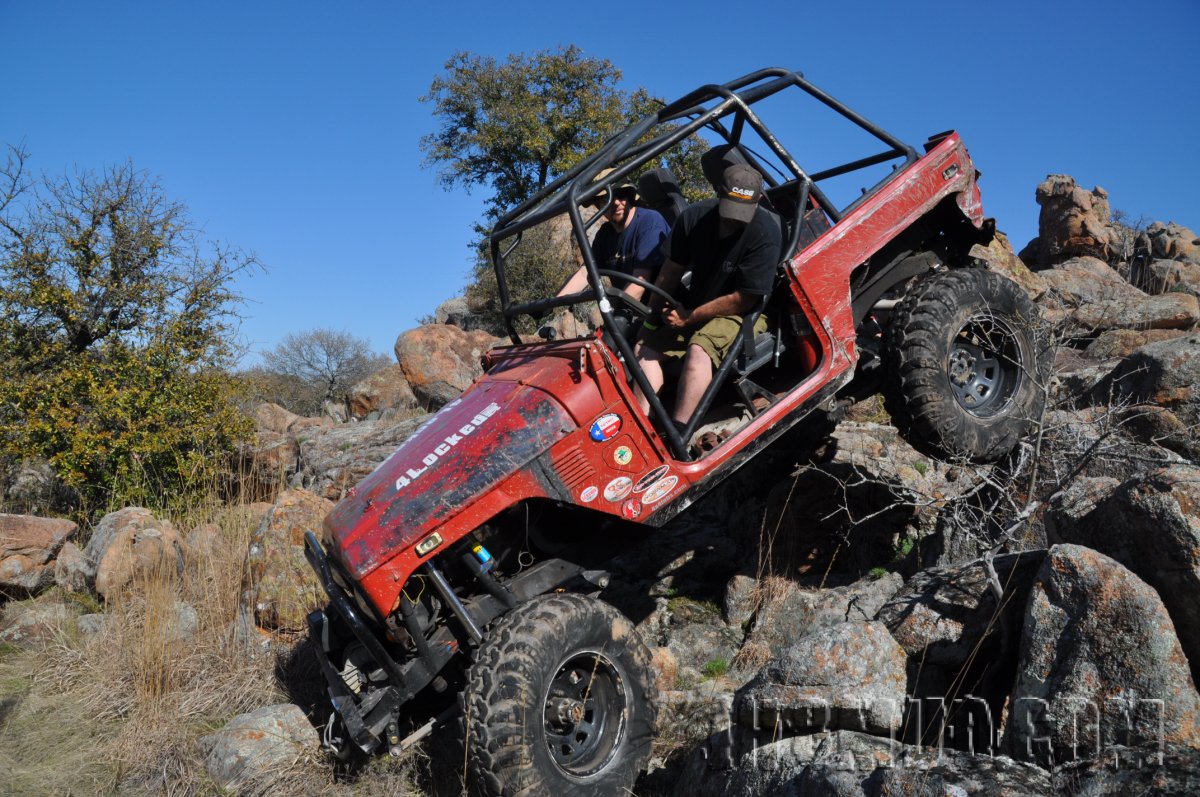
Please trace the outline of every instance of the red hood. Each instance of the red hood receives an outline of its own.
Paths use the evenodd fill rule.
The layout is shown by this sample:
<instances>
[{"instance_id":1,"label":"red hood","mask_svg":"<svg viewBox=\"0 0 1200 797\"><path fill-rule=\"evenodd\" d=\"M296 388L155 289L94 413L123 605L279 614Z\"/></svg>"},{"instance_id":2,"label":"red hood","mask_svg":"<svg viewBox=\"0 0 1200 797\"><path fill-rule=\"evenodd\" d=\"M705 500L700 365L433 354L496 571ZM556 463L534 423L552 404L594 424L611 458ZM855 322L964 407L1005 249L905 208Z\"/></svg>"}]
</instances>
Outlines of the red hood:
<instances>
[{"instance_id":1,"label":"red hood","mask_svg":"<svg viewBox=\"0 0 1200 797\"><path fill-rule=\"evenodd\" d=\"M484 379L471 387L460 397L442 408L392 455L343 499L324 521L335 552L357 579L423 538L512 473L519 470L577 427L561 406L542 391L513 382L497 382Z\"/></svg>"}]
</instances>

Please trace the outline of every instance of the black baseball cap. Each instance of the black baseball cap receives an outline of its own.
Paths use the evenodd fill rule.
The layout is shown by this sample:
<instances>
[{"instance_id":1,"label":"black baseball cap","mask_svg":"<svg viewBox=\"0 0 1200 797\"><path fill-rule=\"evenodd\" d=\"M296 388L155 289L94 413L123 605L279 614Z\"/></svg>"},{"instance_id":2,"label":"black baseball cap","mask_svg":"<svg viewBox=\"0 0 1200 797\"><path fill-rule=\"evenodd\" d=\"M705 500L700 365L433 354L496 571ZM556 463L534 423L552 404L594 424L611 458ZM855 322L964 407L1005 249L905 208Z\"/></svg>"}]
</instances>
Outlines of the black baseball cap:
<instances>
[{"instance_id":1,"label":"black baseball cap","mask_svg":"<svg viewBox=\"0 0 1200 797\"><path fill-rule=\"evenodd\" d=\"M719 188L719 213L721 217L747 224L754 216L762 193L762 176L750 166L735 163L724 170L722 183Z\"/></svg>"}]
</instances>

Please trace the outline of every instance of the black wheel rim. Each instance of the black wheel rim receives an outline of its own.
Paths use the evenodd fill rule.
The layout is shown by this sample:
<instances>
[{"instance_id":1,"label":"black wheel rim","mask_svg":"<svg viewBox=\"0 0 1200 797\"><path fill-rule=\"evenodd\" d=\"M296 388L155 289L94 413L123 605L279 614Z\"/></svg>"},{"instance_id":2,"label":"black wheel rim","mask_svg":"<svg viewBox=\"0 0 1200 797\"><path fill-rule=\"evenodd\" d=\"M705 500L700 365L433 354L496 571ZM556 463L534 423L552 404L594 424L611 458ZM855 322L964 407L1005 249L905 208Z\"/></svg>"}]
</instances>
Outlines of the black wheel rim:
<instances>
[{"instance_id":1,"label":"black wheel rim","mask_svg":"<svg viewBox=\"0 0 1200 797\"><path fill-rule=\"evenodd\" d=\"M967 412L981 418L991 417L1003 412L1016 392L1022 378L1021 353L1018 337L1008 323L990 313L980 313L970 317L951 341L947 364L947 375L951 389L959 405Z\"/></svg>"},{"instance_id":2,"label":"black wheel rim","mask_svg":"<svg viewBox=\"0 0 1200 797\"><path fill-rule=\"evenodd\" d=\"M550 755L556 766L568 775L581 778L594 774L605 767L619 748L625 729L628 705L623 680L613 662L601 652L587 651L572 655L560 665L551 680L544 702L545 733Z\"/></svg>"}]
</instances>

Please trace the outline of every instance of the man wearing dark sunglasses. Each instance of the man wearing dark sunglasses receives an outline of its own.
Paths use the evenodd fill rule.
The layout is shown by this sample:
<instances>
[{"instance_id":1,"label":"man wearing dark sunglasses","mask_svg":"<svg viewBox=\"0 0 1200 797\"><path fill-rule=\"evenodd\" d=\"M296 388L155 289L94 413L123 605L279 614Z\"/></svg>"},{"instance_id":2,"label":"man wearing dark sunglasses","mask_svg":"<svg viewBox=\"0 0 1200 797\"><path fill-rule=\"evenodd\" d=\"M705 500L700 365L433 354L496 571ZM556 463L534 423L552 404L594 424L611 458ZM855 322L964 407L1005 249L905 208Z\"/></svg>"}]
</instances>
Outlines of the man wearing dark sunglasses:
<instances>
[{"instance_id":1,"label":"man wearing dark sunglasses","mask_svg":"<svg viewBox=\"0 0 1200 797\"><path fill-rule=\"evenodd\" d=\"M591 247L598 268L619 272L653 282L665 258L660 246L669 234L669 227L663 216L654 210L637 206L637 188L627 183L613 187L611 203L607 189L600 193L591 203L594 208L603 208L605 221L596 234ZM585 267L581 266L558 291L559 296L582 291L588 283ZM641 299L644 289L637 285L614 280L615 287L621 288L634 299Z\"/></svg>"}]
</instances>

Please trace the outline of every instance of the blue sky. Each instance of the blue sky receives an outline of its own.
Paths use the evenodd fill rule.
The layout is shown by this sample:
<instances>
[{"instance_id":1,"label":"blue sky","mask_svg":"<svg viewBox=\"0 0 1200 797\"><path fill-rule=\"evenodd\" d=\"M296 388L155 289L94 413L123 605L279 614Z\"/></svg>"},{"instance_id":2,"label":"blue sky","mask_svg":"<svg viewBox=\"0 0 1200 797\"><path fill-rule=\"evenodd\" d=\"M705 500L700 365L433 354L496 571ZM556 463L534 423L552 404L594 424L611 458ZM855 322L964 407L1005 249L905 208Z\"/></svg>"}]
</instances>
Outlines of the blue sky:
<instances>
[{"instance_id":1,"label":"blue sky","mask_svg":"<svg viewBox=\"0 0 1200 797\"><path fill-rule=\"evenodd\" d=\"M981 171L984 206L1019 249L1038 231L1034 188L1049 172L1069 173L1085 186L1105 186L1115 209L1200 229L1200 67L1195 56L1200 0L1030 0L948 3L662 2L587 5L557 2L207 2L0 0L0 70L7 77L0 105L0 143L25 144L34 170L54 175L129 161L159 178L170 196L187 204L208 237L255 252L268 269L239 285L248 299L241 334L251 352L270 348L288 333L319 327L350 331L388 354L397 335L462 288L469 265L471 225L481 214L485 190L443 192L433 171L422 167L418 139L436 126L429 106L418 101L452 52L464 50L501 57L573 43L621 68L626 89L641 86L668 98L766 66L790 67L903 139L918 145L933 131L959 129Z\"/></svg>"}]
</instances>

